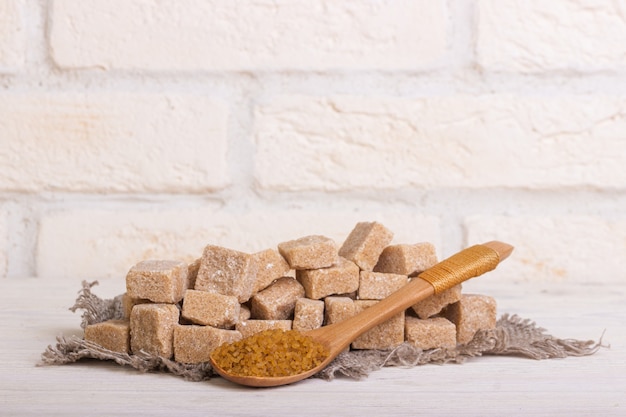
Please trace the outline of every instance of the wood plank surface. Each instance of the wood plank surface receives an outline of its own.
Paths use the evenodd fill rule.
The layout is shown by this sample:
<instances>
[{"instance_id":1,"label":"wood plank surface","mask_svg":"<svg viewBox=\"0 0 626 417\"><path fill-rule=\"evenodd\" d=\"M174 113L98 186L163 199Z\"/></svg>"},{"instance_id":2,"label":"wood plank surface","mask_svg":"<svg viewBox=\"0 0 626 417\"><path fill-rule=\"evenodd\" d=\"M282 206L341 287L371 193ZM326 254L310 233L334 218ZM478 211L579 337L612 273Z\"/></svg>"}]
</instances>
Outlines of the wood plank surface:
<instances>
[{"instance_id":1,"label":"wood plank surface","mask_svg":"<svg viewBox=\"0 0 626 417\"><path fill-rule=\"evenodd\" d=\"M89 361L63 366L36 367L46 346L54 343L57 335L81 334L79 313L68 312L81 286L43 279L25 278L20 280L8 279L0 282L0 416L41 416L48 415L81 416L193 415L248 416L340 415L345 416L438 416L617 416L626 415L626 285L615 286L585 285L571 286L565 283L535 284L511 284L486 281L465 283L464 291L491 295L497 299L499 313L514 313L533 320L557 337L598 340L603 334L603 343L611 346L589 357L537 361L515 357L477 357L461 365L429 365L412 368L385 368L360 381L339 378L331 382L313 379L283 387L266 389L238 387L218 377L206 382L189 382L168 374L145 374L109 363ZM124 291L124 284L110 281L94 289L95 293L104 297L112 297Z\"/></svg>"}]
</instances>

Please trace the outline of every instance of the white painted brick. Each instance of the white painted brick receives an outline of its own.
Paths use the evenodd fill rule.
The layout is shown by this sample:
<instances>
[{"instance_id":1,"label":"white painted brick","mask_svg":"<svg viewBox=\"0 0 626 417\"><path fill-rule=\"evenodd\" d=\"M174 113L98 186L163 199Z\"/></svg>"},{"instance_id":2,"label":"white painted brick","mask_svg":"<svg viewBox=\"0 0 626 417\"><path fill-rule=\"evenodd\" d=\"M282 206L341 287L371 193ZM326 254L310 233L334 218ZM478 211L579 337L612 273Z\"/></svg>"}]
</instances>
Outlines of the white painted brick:
<instances>
[{"instance_id":1,"label":"white painted brick","mask_svg":"<svg viewBox=\"0 0 626 417\"><path fill-rule=\"evenodd\" d=\"M380 221L395 233L394 243L407 243L429 241L439 246L440 240L438 218L417 215L413 212L395 210L391 208L378 212L374 211L334 210L330 211L296 210L275 211L271 210L256 210L244 213L236 213L222 209L216 205L197 208L185 208L157 210L105 209L80 209L51 213L42 217L37 248L37 276L73 280L82 279L123 278L131 266L144 259L182 259L190 261L200 256L205 245L209 243L251 253L268 248L276 248L278 243L312 234L322 234L334 239L340 245L358 221Z\"/></svg>"},{"instance_id":2,"label":"white painted brick","mask_svg":"<svg viewBox=\"0 0 626 417\"><path fill-rule=\"evenodd\" d=\"M622 219L612 220L597 217L565 215L556 217L529 216L525 217L483 216L470 217L466 220L467 236L467 245L486 242L492 240L500 240L516 246L513 255L497 268L499 280L514 282L519 281L562 281L582 283L610 283L624 280L624 255L626 251L626 221Z\"/></svg>"},{"instance_id":3,"label":"white painted brick","mask_svg":"<svg viewBox=\"0 0 626 417\"><path fill-rule=\"evenodd\" d=\"M24 12L25 0L0 0L0 73L9 73L14 72L24 65L26 53L26 40L24 19L25 21Z\"/></svg>"},{"instance_id":4,"label":"white painted brick","mask_svg":"<svg viewBox=\"0 0 626 417\"><path fill-rule=\"evenodd\" d=\"M531 73L555 70L571 70L584 71L626 69L626 55L623 48L626 43L626 27L624 20L626 5L625 1L597 0L549 1L541 0L480 0L478 4L477 57L480 66L490 71L506 71Z\"/></svg>"},{"instance_id":5,"label":"white painted brick","mask_svg":"<svg viewBox=\"0 0 626 417\"><path fill-rule=\"evenodd\" d=\"M9 247L8 238L8 226L7 219L8 215L6 211L0 209L0 279L4 278L7 274L8 262L8 251Z\"/></svg>"},{"instance_id":6,"label":"white painted brick","mask_svg":"<svg viewBox=\"0 0 626 417\"><path fill-rule=\"evenodd\" d=\"M121 208L117 210L80 209L48 214L41 219L37 247L37 275L45 278L96 279L111 277L123 279L130 268L139 261L150 259L178 259L190 261L201 254L204 239L202 235L204 231L194 223L199 222L205 216L209 217L213 215L209 209L204 214L199 211L189 212L182 210L174 210L159 212L155 210L131 211Z\"/></svg>"},{"instance_id":7,"label":"white painted brick","mask_svg":"<svg viewBox=\"0 0 626 417\"><path fill-rule=\"evenodd\" d=\"M534 189L573 187L624 188L626 184L623 168L626 164L626 144L623 133L626 129L626 100L613 97L580 96L542 97L488 95L475 97L460 96L418 99L405 99L361 97L323 97L281 96L255 110L254 138L256 143L255 174L259 188L275 190L330 190L459 187L518 187Z\"/></svg>"},{"instance_id":8,"label":"white painted brick","mask_svg":"<svg viewBox=\"0 0 626 417\"><path fill-rule=\"evenodd\" d=\"M222 1L150 2L98 0L57 0L52 3L50 45L53 59L59 66L69 68L95 67L123 69L174 70L261 70L282 69L299 70L366 69L412 69L430 67L442 56L446 49L447 13L444 0L350 0L338 2L334 0L296 0L262 1L240 0Z\"/></svg>"},{"instance_id":9,"label":"white painted brick","mask_svg":"<svg viewBox=\"0 0 626 417\"><path fill-rule=\"evenodd\" d=\"M4 94L0 104L0 146L3 150L0 154L0 190L37 192L42 191L129 192L203 192L224 187L228 182L226 170L226 135L227 113L225 105L214 102L204 97L192 95L109 93L60 93L56 94Z\"/></svg>"}]
</instances>

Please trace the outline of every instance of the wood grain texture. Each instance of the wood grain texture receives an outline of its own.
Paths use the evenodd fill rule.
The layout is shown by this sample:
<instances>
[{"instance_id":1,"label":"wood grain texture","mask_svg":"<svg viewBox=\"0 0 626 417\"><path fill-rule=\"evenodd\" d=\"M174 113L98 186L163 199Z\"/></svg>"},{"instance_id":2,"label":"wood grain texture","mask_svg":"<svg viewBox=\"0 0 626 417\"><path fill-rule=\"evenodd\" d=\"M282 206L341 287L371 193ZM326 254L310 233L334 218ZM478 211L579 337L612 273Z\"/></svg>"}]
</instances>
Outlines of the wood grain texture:
<instances>
[{"instance_id":1,"label":"wood grain texture","mask_svg":"<svg viewBox=\"0 0 626 417\"><path fill-rule=\"evenodd\" d=\"M490 282L488 286L478 280L465 283L464 293L480 292L497 298L499 313L515 313L534 320L556 337L598 339L604 331L604 343L612 346L589 357L539 361L510 357L483 357L473 359L462 365L425 366L409 369L385 368L360 381L337 379L331 382L313 379L280 388L256 389L236 386L219 378L199 383L188 382L168 374L143 374L111 364L92 361L57 367L36 367L41 353L60 334L81 334L79 315L68 311L81 284L77 281L75 287L53 280L24 278L1 281L0 304L0 414L4 416L30 416L53 415L75 416L106 415L126 416L147 415L159 416L184 415L292 416L297 409L298 415L393 416L435 415L448 416L500 416L504 415L545 416L574 416L587 415L620 416L626 414L626 302L626 286L570 286L564 283L533 285ZM109 282L93 289L100 296L111 297L123 291L123 283Z\"/></svg>"}]
</instances>

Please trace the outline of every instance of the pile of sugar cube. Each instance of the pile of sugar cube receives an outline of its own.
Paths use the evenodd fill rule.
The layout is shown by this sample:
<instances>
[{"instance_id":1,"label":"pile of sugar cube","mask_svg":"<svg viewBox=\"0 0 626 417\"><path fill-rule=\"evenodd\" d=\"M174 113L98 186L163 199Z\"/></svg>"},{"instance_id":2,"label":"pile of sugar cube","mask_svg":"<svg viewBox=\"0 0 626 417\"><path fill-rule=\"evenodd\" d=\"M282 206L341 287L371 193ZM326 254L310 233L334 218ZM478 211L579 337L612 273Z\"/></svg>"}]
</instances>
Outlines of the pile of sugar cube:
<instances>
[{"instance_id":1,"label":"pile of sugar cube","mask_svg":"<svg viewBox=\"0 0 626 417\"><path fill-rule=\"evenodd\" d=\"M85 339L112 351L135 354L142 352L192 364L208 362L210 353L221 344L233 342L263 330L276 329L305 331L342 321L371 306L407 284L409 280L438 262L435 249L431 243L391 244L393 233L377 221L357 223L340 248L331 238L315 235L281 243L277 247L251 254L213 245L206 246L201 257L191 264L179 261L161 260L148 260L140 262L131 268L126 277L126 292L123 298L124 318L88 325L85 329ZM492 297L462 293L459 285L422 301L358 337L351 345L350 349L390 349L406 342L424 350L436 348L452 348L470 341L478 330L494 328L496 323L496 303Z\"/></svg>"}]
</instances>

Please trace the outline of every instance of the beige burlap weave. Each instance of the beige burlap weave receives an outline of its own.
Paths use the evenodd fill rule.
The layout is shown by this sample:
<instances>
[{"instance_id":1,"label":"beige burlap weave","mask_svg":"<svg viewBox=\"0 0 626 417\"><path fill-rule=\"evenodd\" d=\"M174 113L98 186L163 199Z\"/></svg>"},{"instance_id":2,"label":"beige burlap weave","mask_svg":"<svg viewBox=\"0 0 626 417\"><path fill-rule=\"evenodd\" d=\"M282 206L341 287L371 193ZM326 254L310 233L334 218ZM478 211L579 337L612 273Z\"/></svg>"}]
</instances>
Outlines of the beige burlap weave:
<instances>
[{"instance_id":1,"label":"beige burlap weave","mask_svg":"<svg viewBox=\"0 0 626 417\"><path fill-rule=\"evenodd\" d=\"M452 349L434 349L424 351L406 342L391 350L355 350L342 353L327 367L314 377L330 380L340 375L356 379L364 378L372 372L386 366L411 367L426 364L462 363L468 358L486 355L512 355L535 359L563 358L570 356L584 356L594 354L600 347L604 347L601 341L565 339L555 338L531 321L514 315L503 315L497 322L496 329L479 331L470 342ZM87 358L113 361L120 365L132 367L143 372L165 371L192 381L208 380L215 375L209 363L193 364L185 364L161 357L140 353L131 355L110 351L76 336L68 337L58 336L56 346L50 345L42 354L41 365L56 365L72 363ZM83 310L81 327L111 319L122 318L121 296L106 301L92 293L91 289L98 281L90 283L83 282L83 287L71 311Z\"/></svg>"}]
</instances>

